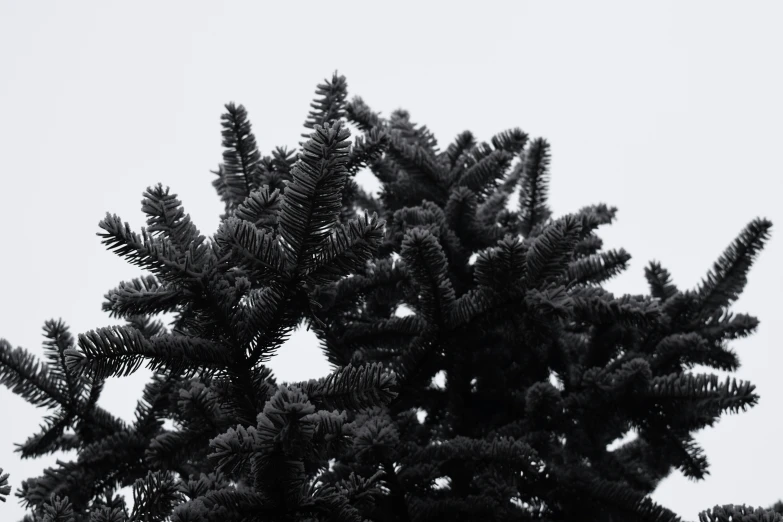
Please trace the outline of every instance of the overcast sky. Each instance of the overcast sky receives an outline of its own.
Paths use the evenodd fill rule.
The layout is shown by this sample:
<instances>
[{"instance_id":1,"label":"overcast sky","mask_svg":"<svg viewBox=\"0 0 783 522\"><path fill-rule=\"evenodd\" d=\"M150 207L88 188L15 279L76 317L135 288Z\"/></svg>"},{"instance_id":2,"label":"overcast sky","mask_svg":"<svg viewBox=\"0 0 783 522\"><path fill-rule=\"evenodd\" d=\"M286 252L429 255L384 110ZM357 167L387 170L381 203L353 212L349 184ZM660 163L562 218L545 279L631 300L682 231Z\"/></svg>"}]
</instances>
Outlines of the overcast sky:
<instances>
[{"instance_id":1,"label":"overcast sky","mask_svg":"<svg viewBox=\"0 0 783 522\"><path fill-rule=\"evenodd\" d=\"M715 504L738 503L767 506L783 496L783 446L780 442L783 394L780 383L783 333L778 297L783 290L783 254L781 189L783 4L776 2L401 2L335 2L71 1L1 0L0 7L0 219L2 294L0 301L0 337L40 355L44 320L62 318L74 334L121 322L100 311L105 292L144 272L106 249L95 234L106 211L117 214L138 232L145 220L139 204L145 188L160 182L176 193L203 234L215 233L223 207L211 184L222 153L220 116L229 100L246 105L261 152L298 143L316 86L335 70L347 76L349 90L385 116L398 107L409 110L413 121L432 128L442 148L468 128L481 140L515 126L550 141L552 149L550 201L555 217L601 201L619 208L617 223L601 230L607 248L625 247L633 256L628 271L607 285L615 293L648 293L643 271L650 259L659 260L682 289L694 287L740 230L757 215L774 221L773 237L753 268L745 292L732 310L756 315L762 323L754 337L733 343L743 364L737 376L756 383L760 405L697 434L711 464L711 476L693 483L675 471L652 496L688 520ZM0 465L9 473L14 492L24 478L38 475L63 454L22 463L12 449L36 431L45 413L0 387ZM270 364L281 381L323 377L329 370L312 334L297 331ZM149 373L109 381L100 404L128 421ZM22 512L14 496L2 507L2 520L20 520Z\"/></svg>"}]
</instances>

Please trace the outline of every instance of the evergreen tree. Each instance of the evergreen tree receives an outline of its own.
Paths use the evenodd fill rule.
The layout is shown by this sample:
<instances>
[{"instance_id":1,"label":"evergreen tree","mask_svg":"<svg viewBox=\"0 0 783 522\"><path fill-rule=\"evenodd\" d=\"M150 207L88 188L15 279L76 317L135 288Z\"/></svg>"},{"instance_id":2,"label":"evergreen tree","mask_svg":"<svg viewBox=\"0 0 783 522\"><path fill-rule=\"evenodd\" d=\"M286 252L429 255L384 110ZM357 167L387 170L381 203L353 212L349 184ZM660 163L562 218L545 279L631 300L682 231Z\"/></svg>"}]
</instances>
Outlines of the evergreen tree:
<instances>
[{"instance_id":1,"label":"evergreen tree","mask_svg":"<svg viewBox=\"0 0 783 522\"><path fill-rule=\"evenodd\" d=\"M224 154L213 184L226 207L219 230L209 239L199 233L175 195L160 185L146 189L142 205L148 224L138 235L116 215L106 215L99 234L109 248L149 273L107 292L103 309L128 324L93 330L74 339L62 321L45 322L47 364L0 339L0 382L33 404L52 410L40 432L18 447L23 459L72 448L79 456L24 482L18 494L31 510L25 521L331 521L520 520L672 521L680 519L647 496L674 467L696 480L708 473L707 460L691 434L724 414L752 407L758 399L750 383L689 372L696 365L734 371L740 363L726 343L755 331L757 319L728 311L744 287L751 264L769 236L770 221L757 218L745 228L695 290L679 291L656 261L645 270L650 296L614 296L600 285L624 269L631 256L622 249L604 251L596 229L613 221L617 209L599 203L553 220L547 201L549 144L512 128L481 144L466 130L441 153L434 135L400 109L383 119L356 96L348 103L346 78L335 74L318 87L300 152L279 148L262 158L243 107L228 103L222 122ZM265 364L302 320L315 330L333 370L323 379L278 384ZM129 375L144 363L155 372L129 425L96 405L106 377ZM700 521L781 520L779 513L728 505L700 513ZM360 189L353 176L368 166L383 185L378 199ZM129 510L116 488L133 485L134 507ZM618 448L606 447L630 431L638 435ZM171 332L154 315L173 311ZM446 376L444 388L431 385L441 371ZM349 124L363 134L350 144ZM175 430L163 429L164 418L175 421ZM10 489L1 476L0 497Z\"/></svg>"},{"instance_id":2,"label":"evergreen tree","mask_svg":"<svg viewBox=\"0 0 783 522\"><path fill-rule=\"evenodd\" d=\"M389 492L370 515L373 520L576 520L677 520L671 512L653 503L647 496L674 467L695 480L707 474L707 460L691 433L713 423L724 411L737 412L757 403L752 384L687 372L697 365L733 371L740 363L725 342L750 334L759 322L752 317L727 311L744 287L749 267L768 236L771 222L754 219L719 259L697 290L679 291L659 263L653 261L645 271L652 295L614 297L599 285L623 270L631 256L622 249L603 252L595 229L614 220L616 209L599 203L554 220L547 205L549 146L544 139L532 139L515 128L478 145L468 130L441 152L427 128L414 125L405 111L396 111L387 122L376 117L358 97L347 106L348 119L365 130L382 129L391 135L389 151L371 167L383 184L380 201L371 204L387 221L388 232L378 260L362 277L345 279L321 289L326 327L316 328L332 365L388 360L398 372L399 394L390 405L353 420L363 439L319 479L328 484L353 472L363 475L376 468L386 470ZM606 447L632 430L638 437L613 450ZM446 376L446 388L431 387L432 378L441 370ZM401 302L416 313L400 317L394 311ZM518 186L518 202L510 213L506 204ZM433 482L445 476L449 487L433 490ZM417 409L427 416L420 425L413 413ZM358 312L352 302L359 295L364 305Z\"/></svg>"}]
</instances>

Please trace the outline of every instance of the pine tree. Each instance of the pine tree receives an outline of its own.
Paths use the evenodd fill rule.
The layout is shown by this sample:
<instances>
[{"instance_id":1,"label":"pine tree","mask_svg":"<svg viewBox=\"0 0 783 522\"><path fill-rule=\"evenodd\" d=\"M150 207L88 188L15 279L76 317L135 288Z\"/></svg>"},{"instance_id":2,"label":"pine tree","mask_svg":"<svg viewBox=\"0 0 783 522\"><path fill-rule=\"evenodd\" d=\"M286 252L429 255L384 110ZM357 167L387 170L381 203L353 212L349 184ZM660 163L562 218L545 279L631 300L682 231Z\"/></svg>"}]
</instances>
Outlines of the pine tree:
<instances>
[{"instance_id":1,"label":"pine tree","mask_svg":"<svg viewBox=\"0 0 783 522\"><path fill-rule=\"evenodd\" d=\"M631 256L622 249L603 252L595 229L614 220L616 209L599 203L554 220L547 205L549 144L512 128L479 145L468 130L441 152L429 131L410 122L408 113L399 110L384 122L358 97L345 108L349 120L366 131L381 129L391 136L389 151L371 168L384 185L379 200L369 206L381 210L389 231L378 260L362 277L345 279L321 290L326 326L316 330L333 365L387 360L399 372L399 395L387 406L353 420L363 439L319 479L328 484L353 472L363 475L378 468L386 470L390 490L370 515L373 520L572 520L677 520L673 513L653 503L647 496L674 467L695 480L707 474L707 460L691 433L713 423L724 411L737 412L757 403L753 384L685 371L699 365L734 371L740 363L725 342L751 334L759 321L727 310L745 286L748 269L769 235L770 221L754 219L719 259L697 290L679 291L659 263L652 262L645 272L652 295L614 297L599 285L623 270ZM633 429L637 438L610 452L606 446ZM445 389L432 388L432 378L442 370L446 376ZM511 213L505 208L517 185L519 201ZM442 476L450 479L448 488L433 490L433 482ZM394 313L401 302L416 313L400 317ZM365 303L358 313L351 303L356 295ZM413 412L418 410L427 416L420 425Z\"/></svg>"},{"instance_id":2,"label":"pine tree","mask_svg":"<svg viewBox=\"0 0 783 522\"><path fill-rule=\"evenodd\" d=\"M199 233L175 195L160 185L146 189L142 206L148 224L138 235L116 215L106 215L99 234L109 248L150 273L108 291L102 309L128 324L92 330L74 340L62 320L45 323L47 364L0 339L0 381L31 403L52 410L40 432L19 447L23 459L69 448L79 450L76 462L59 462L42 477L24 481L18 494L32 511L25 521L321 521L529 520L674 521L680 518L647 496L674 467L696 480L708 473L707 459L691 435L723 414L751 408L758 398L751 383L688 372L697 365L734 371L740 363L726 343L754 332L757 319L728 311L744 287L751 264L769 236L771 222L757 218L745 228L695 290L678 291L665 268L653 261L645 271L651 295L614 296L600 286L627 266L630 255L623 249L604 251L596 229L615 220L616 208L599 203L553 220L547 201L550 145L515 128L480 143L466 130L441 153L434 135L402 109L383 119L356 96L348 103L346 79L336 73L317 88L300 152L277 147L272 156L261 157L245 109L230 102L222 119L224 155L213 184L226 207L219 230L209 239ZM302 320L315 331L333 370L326 378L279 385L265 364ZM144 363L155 372L129 425L96 405L106 377L129 375ZM779 513L729 505L702 512L699 520L781 520ZM363 191L353 177L368 167L383 185L378 198ZM116 488L133 485L134 506L130 512ZM631 431L637 437L614 450L606 447ZM174 312L170 332L154 315ZM431 385L441 371L446 376L444 388ZM350 124L362 134L350 144ZM174 420L175 430L163 429L164 418ZM0 494L9 492L2 476Z\"/></svg>"}]
</instances>

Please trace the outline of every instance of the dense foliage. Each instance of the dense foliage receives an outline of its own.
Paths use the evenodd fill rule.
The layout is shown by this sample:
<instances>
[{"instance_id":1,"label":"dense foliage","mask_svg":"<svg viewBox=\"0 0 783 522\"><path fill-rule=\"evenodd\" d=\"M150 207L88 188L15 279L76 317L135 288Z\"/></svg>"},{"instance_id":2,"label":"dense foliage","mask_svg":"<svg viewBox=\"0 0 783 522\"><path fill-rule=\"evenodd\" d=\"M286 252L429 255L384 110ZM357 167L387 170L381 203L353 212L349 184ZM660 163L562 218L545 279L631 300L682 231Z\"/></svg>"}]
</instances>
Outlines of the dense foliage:
<instances>
[{"instance_id":1,"label":"dense foliage","mask_svg":"<svg viewBox=\"0 0 783 522\"><path fill-rule=\"evenodd\" d=\"M24 482L18 494L31 510L25 521L121 522L128 521L503 521L676 521L680 518L647 496L675 468L696 480L708 473L708 461L692 435L724 414L752 407L758 398L751 383L691 372L697 366L735 371L740 362L726 342L752 334L759 321L728 310L745 286L749 268L768 237L771 222L757 218L747 225L695 290L678 290L666 269L654 261L644 270L651 294L614 296L600 285L625 268L631 256L622 249L604 251L596 229L613 221L617 209L600 203L554 219L547 203L550 146L514 128L481 142L466 130L441 152L433 134L399 109L384 119L357 97L348 102L346 78L336 75L319 86L299 152L280 147L262 158L243 107L228 103L222 120L224 155L213 184L226 207L219 230L210 239L199 233L175 195L160 185L146 189L142 205L148 224L138 235L117 216L108 214L99 224L104 244L148 273L107 292L104 310L128 324L96 329L73 338L62 320L45 322L47 364L0 339L0 381L29 402L51 410L41 430L18 448L23 459L74 448L79 456ZM333 371L325 378L296 383L277 383L266 363L302 321L316 332ZM106 377L130 375L144 363L155 372L129 425L96 405ZM700 521L781 520L779 513L728 505L700 513ZM354 178L368 168L383 186L377 198L365 192ZM133 505L130 511L116 489L133 485ZM174 312L170 332L154 315ZM351 144L349 127L361 134ZM168 418L176 429L163 429Z\"/></svg>"}]
</instances>

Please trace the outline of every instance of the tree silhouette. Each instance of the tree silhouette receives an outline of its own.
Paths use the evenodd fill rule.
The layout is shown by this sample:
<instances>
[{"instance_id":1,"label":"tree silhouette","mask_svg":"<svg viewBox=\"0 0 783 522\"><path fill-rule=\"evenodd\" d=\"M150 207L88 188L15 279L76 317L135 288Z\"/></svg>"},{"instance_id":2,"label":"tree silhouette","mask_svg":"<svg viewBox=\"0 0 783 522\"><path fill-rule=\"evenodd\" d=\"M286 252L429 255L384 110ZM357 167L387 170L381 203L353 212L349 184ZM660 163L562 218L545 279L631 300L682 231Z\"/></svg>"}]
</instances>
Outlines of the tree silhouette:
<instances>
[{"instance_id":1,"label":"tree silhouette","mask_svg":"<svg viewBox=\"0 0 783 522\"><path fill-rule=\"evenodd\" d=\"M751 383L690 372L696 365L735 371L740 361L726 343L754 332L757 319L728 311L747 283L747 272L769 236L771 222L757 218L748 224L694 290L679 290L659 262L651 262L645 271L651 294L615 296L600 286L625 268L631 256L623 249L603 251L597 229L614 221L617 208L598 203L554 219L548 204L550 144L514 128L481 142L466 130L441 152L433 134L400 109L383 119L357 96L347 102L347 80L336 73L317 88L299 152L280 148L262 158L244 107L229 103L222 118L224 155L213 185L226 207L216 234L208 239L194 226L176 196L160 185L146 189L142 205L148 225L137 234L117 216L108 214L99 224L104 245L148 273L107 292L102 309L128 324L96 329L73 338L61 320L45 323L47 364L0 339L0 381L28 401L51 411L40 431L18 447L23 459L72 448L79 456L23 483L18 495L31 510L25 521L337 521L516 520L677 521L678 517L648 496L675 467L696 481L708 474L708 462L692 435L727 412L744 411L758 400ZM322 379L278 384L266 364L302 320L315 331L333 371ZM129 425L96 405L106 377L131 374L143 364L155 372ZM702 512L699 521L781 520L776 512L729 505ZM362 190L354 176L368 168L383 186L378 198ZM133 485L133 510L129 510L116 488ZM176 314L169 331L154 315L165 312ZM11 489L0 476L0 498ZM351 125L362 135L350 143ZM165 418L174 421L174 430L163 429Z\"/></svg>"}]
</instances>

